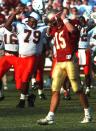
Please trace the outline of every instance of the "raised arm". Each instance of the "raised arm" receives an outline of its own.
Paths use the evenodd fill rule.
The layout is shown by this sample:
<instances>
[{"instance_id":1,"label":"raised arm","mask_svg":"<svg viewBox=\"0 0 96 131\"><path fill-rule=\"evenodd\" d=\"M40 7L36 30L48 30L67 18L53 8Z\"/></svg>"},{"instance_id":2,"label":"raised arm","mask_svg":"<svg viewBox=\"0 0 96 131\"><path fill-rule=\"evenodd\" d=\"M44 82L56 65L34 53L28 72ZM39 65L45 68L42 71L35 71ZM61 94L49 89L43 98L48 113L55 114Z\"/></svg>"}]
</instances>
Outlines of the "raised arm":
<instances>
[{"instance_id":1,"label":"raised arm","mask_svg":"<svg viewBox=\"0 0 96 131\"><path fill-rule=\"evenodd\" d=\"M67 18L66 17L63 21L69 32L73 32L75 29L73 25L71 24Z\"/></svg>"},{"instance_id":2,"label":"raised arm","mask_svg":"<svg viewBox=\"0 0 96 131\"><path fill-rule=\"evenodd\" d=\"M16 8L9 17L5 24L5 28L9 30L10 30L10 27L13 21L16 17L16 15L21 13L22 12L24 8L20 6L16 7Z\"/></svg>"}]
</instances>

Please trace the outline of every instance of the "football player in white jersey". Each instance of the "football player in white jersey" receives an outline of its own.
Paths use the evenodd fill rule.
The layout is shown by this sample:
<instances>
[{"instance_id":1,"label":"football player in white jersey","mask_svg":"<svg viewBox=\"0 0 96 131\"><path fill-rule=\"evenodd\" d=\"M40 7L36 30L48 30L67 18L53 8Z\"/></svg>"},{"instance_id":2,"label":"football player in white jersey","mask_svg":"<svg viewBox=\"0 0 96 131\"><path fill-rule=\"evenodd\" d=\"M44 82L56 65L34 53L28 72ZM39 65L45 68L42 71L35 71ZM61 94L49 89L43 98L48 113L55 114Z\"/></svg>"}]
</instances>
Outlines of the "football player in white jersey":
<instances>
[{"instance_id":1,"label":"football player in white jersey","mask_svg":"<svg viewBox=\"0 0 96 131\"><path fill-rule=\"evenodd\" d=\"M91 52L89 42L88 27L88 26L87 22L86 22L84 17L82 15L79 20L80 20L81 29L80 32L80 37L78 45L78 52L76 54L78 58L78 63L80 67L81 65L84 69L82 70L84 70L85 78L85 83L86 89L85 94L89 96L90 94L89 93L91 82L91 75L90 71L91 67Z\"/></svg>"},{"instance_id":2,"label":"football player in white jersey","mask_svg":"<svg viewBox=\"0 0 96 131\"><path fill-rule=\"evenodd\" d=\"M4 50L2 50L2 46L3 46L2 42L3 40L1 32L0 35L0 56L1 58L4 54ZM3 100L4 98L3 89L2 86L3 88L2 84L2 80L0 78L0 100ZM0 29L4 26L5 20L5 16L2 14L0 14Z\"/></svg>"},{"instance_id":3,"label":"football player in white jersey","mask_svg":"<svg viewBox=\"0 0 96 131\"><path fill-rule=\"evenodd\" d=\"M15 33L14 35L14 31L13 33L11 29L10 32L6 26L6 25L5 23L5 27L4 27L0 29L0 33L2 34L3 39L4 53L5 55L1 58L0 59L0 79L4 74L5 73L10 69L8 68L12 68L10 67L15 64L15 56L17 61L18 51L18 41L16 35Z\"/></svg>"},{"instance_id":4,"label":"football player in white jersey","mask_svg":"<svg viewBox=\"0 0 96 131\"><path fill-rule=\"evenodd\" d=\"M5 21L4 17L3 20L4 21L3 25L0 29L0 38L2 45L3 50L4 48L4 54L1 58L0 56L0 80L1 80L4 74L13 66L14 66L14 69L16 67L18 51L18 41L16 35L10 27L14 27L13 26L7 27ZM5 26L4 24L5 22Z\"/></svg>"},{"instance_id":5,"label":"football player in white jersey","mask_svg":"<svg viewBox=\"0 0 96 131\"><path fill-rule=\"evenodd\" d=\"M43 74L45 59L46 54L46 50L49 49L48 45L50 45L46 43L48 43L48 38L46 41L46 38L45 33L48 26L44 25L46 24L41 22L43 21L40 21L37 26L37 30L41 32L41 36L40 40L38 44L36 44L37 46L37 58L36 62L37 60L35 68L34 75L32 75L31 84L32 82L32 89L37 90L38 88L38 94L40 99L42 100L46 100L46 97L43 91L44 91L43 88ZM27 17L26 19L22 22L27 23L28 19Z\"/></svg>"},{"instance_id":6,"label":"football player in white jersey","mask_svg":"<svg viewBox=\"0 0 96 131\"><path fill-rule=\"evenodd\" d=\"M39 43L37 45L37 56L36 69L35 67L36 73L35 72L36 77L35 75L36 80L35 84L34 82L35 85L38 89L38 93L39 97L41 100L45 100L46 98L43 92L43 74L44 68L45 50L48 49L46 37L45 37L47 26L45 25L40 25L39 23L39 27L38 25L37 30L41 32L41 37Z\"/></svg>"},{"instance_id":7,"label":"football player in white jersey","mask_svg":"<svg viewBox=\"0 0 96 131\"><path fill-rule=\"evenodd\" d=\"M18 36L19 44L19 58L18 67L19 65L18 75L16 79L17 83L18 83L17 87L20 89L22 89L22 93L21 95L19 104L16 106L19 107L24 108L25 104L25 97L27 94L28 89L29 85L29 80L30 82L31 77L34 72L35 67L37 58L37 43L38 45L41 38L41 34L40 30L37 29L37 24L39 19L40 19L39 15L35 12L32 12L29 17L28 20L28 22L24 24L25 23L17 23L16 27ZM9 18L8 21L9 19L9 24L11 24L14 19L19 12L21 8L22 7L17 7L19 8L15 10ZM35 95L32 94L32 95L28 97L28 102L29 106L35 106L34 105ZM30 104L31 102L31 105Z\"/></svg>"},{"instance_id":8,"label":"football player in white jersey","mask_svg":"<svg viewBox=\"0 0 96 131\"><path fill-rule=\"evenodd\" d=\"M90 40L91 51L92 61L92 72L93 84L94 86L95 79L96 65L96 24L95 27L91 30L89 32L90 37L91 35Z\"/></svg>"}]
</instances>

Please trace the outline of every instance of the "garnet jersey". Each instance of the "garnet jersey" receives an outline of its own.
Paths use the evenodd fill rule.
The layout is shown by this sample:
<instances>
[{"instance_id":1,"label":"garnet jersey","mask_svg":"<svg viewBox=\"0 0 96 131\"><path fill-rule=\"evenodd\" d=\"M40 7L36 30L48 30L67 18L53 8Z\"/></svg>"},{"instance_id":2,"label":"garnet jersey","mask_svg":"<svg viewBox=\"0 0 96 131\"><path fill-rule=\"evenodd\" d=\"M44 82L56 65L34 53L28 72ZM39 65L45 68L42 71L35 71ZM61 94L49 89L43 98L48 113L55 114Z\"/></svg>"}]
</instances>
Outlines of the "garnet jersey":
<instances>
[{"instance_id":1,"label":"garnet jersey","mask_svg":"<svg viewBox=\"0 0 96 131\"><path fill-rule=\"evenodd\" d=\"M58 29L56 29L51 30L50 34L53 36L54 36L54 43L56 48L57 56L57 61L60 62L65 61L69 61L72 57L72 51L73 51L71 43L70 35L71 35L66 27L67 26L63 26L60 30L57 31L59 32L55 31Z\"/></svg>"},{"instance_id":2,"label":"garnet jersey","mask_svg":"<svg viewBox=\"0 0 96 131\"><path fill-rule=\"evenodd\" d=\"M0 32L4 46L4 50L8 52L10 52L14 54L15 53L17 53L19 48L18 41L16 34L7 30L6 28L2 28L1 30L0 28Z\"/></svg>"}]
</instances>

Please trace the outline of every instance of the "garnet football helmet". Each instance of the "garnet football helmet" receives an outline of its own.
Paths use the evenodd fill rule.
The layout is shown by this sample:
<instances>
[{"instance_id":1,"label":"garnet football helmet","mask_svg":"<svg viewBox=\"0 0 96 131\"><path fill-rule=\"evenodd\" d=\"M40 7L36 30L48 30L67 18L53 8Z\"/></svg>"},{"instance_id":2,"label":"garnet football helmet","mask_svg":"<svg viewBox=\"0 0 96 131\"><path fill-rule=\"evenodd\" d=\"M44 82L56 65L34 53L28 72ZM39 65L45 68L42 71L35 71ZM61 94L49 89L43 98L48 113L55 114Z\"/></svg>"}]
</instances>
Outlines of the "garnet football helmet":
<instances>
[{"instance_id":1,"label":"garnet football helmet","mask_svg":"<svg viewBox=\"0 0 96 131\"><path fill-rule=\"evenodd\" d=\"M48 12L47 20L48 18L48 23L52 26L59 26L60 25L62 20L61 21L60 15L61 17L60 13L61 15L61 11L59 12L54 11L49 13Z\"/></svg>"}]
</instances>

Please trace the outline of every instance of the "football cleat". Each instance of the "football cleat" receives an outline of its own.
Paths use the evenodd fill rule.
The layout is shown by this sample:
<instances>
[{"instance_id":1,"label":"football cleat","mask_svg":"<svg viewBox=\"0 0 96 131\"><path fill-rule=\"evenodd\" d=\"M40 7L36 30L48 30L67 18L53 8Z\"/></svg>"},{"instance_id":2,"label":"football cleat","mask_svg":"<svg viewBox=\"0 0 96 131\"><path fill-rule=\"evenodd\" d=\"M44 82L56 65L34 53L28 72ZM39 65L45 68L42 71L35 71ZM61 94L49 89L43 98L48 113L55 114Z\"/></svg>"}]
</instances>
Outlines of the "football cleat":
<instances>
[{"instance_id":1,"label":"football cleat","mask_svg":"<svg viewBox=\"0 0 96 131\"><path fill-rule=\"evenodd\" d=\"M8 90L8 87L6 86L4 86L4 90Z\"/></svg>"},{"instance_id":2,"label":"football cleat","mask_svg":"<svg viewBox=\"0 0 96 131\"><path fill-rule=\"evenodd\" d=\"M54 121L55 120L51 119L48 120L46 116L45 118L43 118L39 120L37 120L37 124L42 125L50 125L54 123Z\"/></svg>"},{"instance_id":3,"label":"football cleat","mask_svg":"<svg viewBox=\"0 0 96 131\"><path fill-rule=\"evenodd\" d=\"M25 106L25 100L22 100L22 98L16 106L18 108L24 108Z\"/></svg>"},{"instance_id":4,"label":"football cleat","mask_svg":"<svg viewBox=\"0 0 96 131\"><path fill-rule=\"evenodd\" d=\"M90 92L86 92L85 94L89 97L90 97Z\"/></svg>"},{"instance_id":5,"label":"football cleat","mask_svg":"<svg viewBox=\"0 0 96 131\"><path fill-rule=\"evenodd\" d=\"M34 86L33 89L36 90L39 88L39 83L38 82L34 82Z\"/></svg>"},{"instance_id":6,"label":"football cleat","mask_svg":"<svg viewBox=\"0 0 96 131\"><path fill-rule=\"evenodd\" d=\"M93 89L94 87L93 83L92 85L91 83L90 88Z\"/></svg>"},{"instance_id":7,"label":"football cleat","mask_svg":"<svg viewBox=\"0 0 96 131\"><path fill-rule=\"evenodd\" d=\"M47 99L45 95L44 94L40 94L39 97L39 99L44 100L46 100Z\"/></svg>"},{"instance_id":8,"label":"football cleat","mask_svg":"<svg viewBox=\"0 0 96 131\"><path fill-rule=\"evenodd\" d=\"M64 96L63 99L64 100L71 100L71 96L69 94L68 96Z\"/></svg>"},{"instance_id":9,"label":"football cleat","mask_svg":"<svg viewBox=\"0 0 96 131\"><path fill-rule=\"evenodd\" d=\"M85 123L90 123L92 121L92 117L88 118L90 117L84 117L84 119L80 122L84 124Z\"/></svg>"},{"instance_id":10,"label":"football cleat","mask_svg":"<svg viewBox=\"0 0 96 131\"><path fill-rule=\"evenodd\" d=\"M34 103L36 98L36 95L32 94L28 96L28 101L27 99L28 103L29 108L30 107L34 107Z\"/></svg>"},{"instance_id":11,"label":"football cleat","mask_svg":"<svg viewBox=\"0 0 96 131\"><path fill-rule=\"evenodd\" d=\"M87 87L85 93L89 98L90 96L90 91L89 87Z\"/></svg>"}]
</instances>

